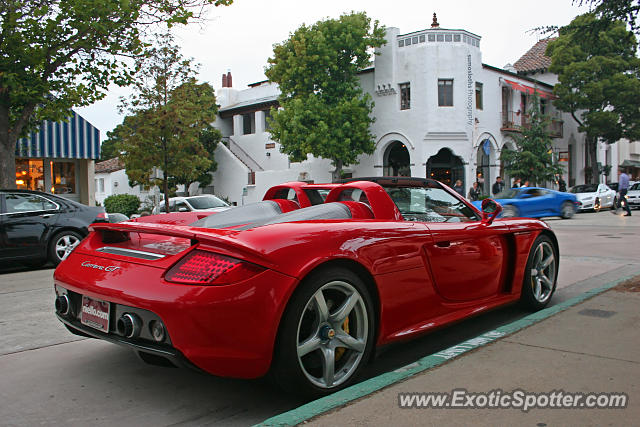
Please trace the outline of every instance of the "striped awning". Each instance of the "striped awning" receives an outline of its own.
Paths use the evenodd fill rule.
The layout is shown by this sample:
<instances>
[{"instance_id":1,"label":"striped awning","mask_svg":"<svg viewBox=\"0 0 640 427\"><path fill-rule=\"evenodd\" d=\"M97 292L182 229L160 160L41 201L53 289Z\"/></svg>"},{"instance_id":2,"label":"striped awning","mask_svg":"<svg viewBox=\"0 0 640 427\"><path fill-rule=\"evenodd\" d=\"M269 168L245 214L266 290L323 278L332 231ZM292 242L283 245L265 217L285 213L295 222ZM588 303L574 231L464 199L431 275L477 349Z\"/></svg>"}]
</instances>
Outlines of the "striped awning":
<instances>
[{"instance_id":1,"label":"striped awning","mask_svg":"<svg viewBox=\"0 0 640 427\"><path fill-rule=\"evenodd\" d=\"M79 115L72 111L68 121L55 122L43 121L39 130L31 132L30 136L19 139L16 145L16 158L57 158L80 159L96 159L100 157L100 131Z\"/></svg>"}]
</instances>

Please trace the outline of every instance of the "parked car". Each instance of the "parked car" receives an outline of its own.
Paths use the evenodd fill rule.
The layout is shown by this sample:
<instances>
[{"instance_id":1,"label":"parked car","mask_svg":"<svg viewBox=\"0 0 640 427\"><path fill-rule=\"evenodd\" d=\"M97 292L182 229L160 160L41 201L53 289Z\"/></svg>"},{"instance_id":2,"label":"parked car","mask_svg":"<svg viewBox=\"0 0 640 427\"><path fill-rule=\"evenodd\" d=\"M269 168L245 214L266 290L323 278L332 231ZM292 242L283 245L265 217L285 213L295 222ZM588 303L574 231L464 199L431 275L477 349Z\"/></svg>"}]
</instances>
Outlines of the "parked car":
<instances>
[{"instance_id":1,"label":"parked car","mask_svg":"<svg viewBox=\"0 0 640 427\"><path fill-rule=\"evenodd\" d=\"M495 196L495 200L503 206L502 217L527 217L536 218L558 216L565 219L572 218L578 208L578 201L576 195L545 188L535 187L525 187L521 188L516 188L506 189ZM478 209L481 205L481 201L472 202Z\"/></svg>"},{"instance_id":2,"label":"parked car","mask_svg":"<svg viewBox=\"0 0 640 427\"><path fill-rule=\"evenodd\" d=\"M131 222L93 225L91 235L54 271L57 317L71 332L129 346L149 363L195 367L215 375L244 378L261 377L269 372L287 390L313 395L327 394L353 383L377 347L404 340L503 305L519 301L533 310L546 306L555 291L559 257L557 238L547 224L535 219L496 219L502 207L491 199L483 200L481 212L452 190L433 179L393 177L350 182L334 186L323 203L302 208L291 199L268 199L207 216L190 226Z\"/></svg>"},{"instance_id":3,"label":"parked car","mask_svg":"<svg viewBox=\"0 0 640 427\"><path fill-rule=\"evenodd\" d=\"M583 184L572 187L569 192L575 194L579 202L578 211L591 210L597 212L603 208L615 208L616 198L616 191L612 189L606 184Z\"/></svg>"},{"instance_id":4,"label":"parked car","mask_svg":"<svg viewBox=\"0 0 640 427\"><path fill-rule=\"evenodd\" d=\"M109 213L107 214L108 220L108 222L113 223L115 223L129 220L129 218L127 215L120 213Z\"/></svg>"},{"instance_id":5,"label":"parked car","mask_svg":"<svg viewBox=\"0 0 640 427\"><path fill-rule=\"evenodd\" d=\"M180 197L169 198L169 206L170 212L210 211L219 212L226 210L231 206L227 203L214 195L200 195L196 196ZM153 209L153 214L164 213L166 212L164 200L160 202L159 206Z\"/></svg>"},{"instance_id":6,"label":"parked car","mask_svg":"<svg viewBox=\"0 0 640 427\"><path fill-rule=\"evenodd\" d=\"M67 257L88 233L88 227L91 223L109 221L103 207L89 207L55 195L36 191L24 190L0 190L0 261L23 262L35 265L44 264L47 260L57 264Z\"/></svg>"},{"instance_id":7,"label":"parked car","mask_svg":"<svg viewBox=\"0 0 640 427\"><path fill-rule=\"evenodd\" d=\"M636 183L630 186L628 192L626 196L630 208L640 208L640 182L636 182Z\"/></svg>"}]
</instances>

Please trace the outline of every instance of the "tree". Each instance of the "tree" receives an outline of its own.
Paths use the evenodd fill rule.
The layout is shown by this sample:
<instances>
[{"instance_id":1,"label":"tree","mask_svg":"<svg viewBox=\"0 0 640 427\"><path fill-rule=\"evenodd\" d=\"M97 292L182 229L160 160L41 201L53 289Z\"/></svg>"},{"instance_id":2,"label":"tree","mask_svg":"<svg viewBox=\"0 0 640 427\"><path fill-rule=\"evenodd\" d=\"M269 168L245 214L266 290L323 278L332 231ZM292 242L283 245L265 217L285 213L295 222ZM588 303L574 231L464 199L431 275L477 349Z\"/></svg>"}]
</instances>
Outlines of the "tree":
<instances>
[{"instance_id":1,"label":"tree","mask_svg":"<svg viewBox=\"0 0 640 427\"><path fill-rule=\"evenodd\" d=\"M281 151L289 155L292 161L305 161L308 154L330 159L335 167L333 180L340 179L343 165L356 163L358 154L372 153L375 147L369 127L374 120L371 116L373 106L370 95L364 93L359 85L357 72L369 64L371 48L381 46L384 42L384 30L376 20L371 28L371 20L363 13L352 13L339 18L320 21L310 27L303 25L284 42L274 46L274 53L265 72L270 81L278 83L281 91L279 102L282 109L271 111L270 132L273 139L281 144Z\"/></svg>"},{"instance_id":2,"label":"tree","mask_svg":"<svg viewBox=\"0 0 640 427\"><path fill-rule=\"evenodd\" d=\"M104 97L109 84L128 85L132 79L132 69L122 57L139 56L143 48L141 37L146 30L159 23L184 24L199 17L199 11L206 5L229 5L231 0L1 0L0 9L0 188L15 188L15 149L18 138L26 135L46 119L56 121L66 119L72 107L88 105Z\"/></svg>"},{"instance_id":3,"label":"tree","mask_svg":"<svg viewBox=\"0 0 640 427\"><path fill-rule=\"evenodd\" d=\"M216 118L217 106L213 88L207 83L198 84L194 78L195 70L191 63L180 55L179 50L173 43L173 37L167 33L159 37L158 45L149 50L149 55L139 61L138 66L139 72L134 86L135 92L128 101L123 100L122 108L133 113L124 120L120 134L122 141L118 147L130 181L144 186L161 185L165 196L166 212L169 212L169 179L176 176L193 181L204 172L209 170L212 162L200 138ZM163 176L158 177L160 169Z\"/></svg>"},{"instance_id":4,"label":"tree","mask_svg":"<svg viewBox=\"0 0 640 427\"><path fill-rule=\"evenodd\" d=\"M100 149L100 160L102 161L111 159L119 156L118 146L121 145L122 141L121 133L123 128L123 124L119 124L111 131L107 132L107 140L102 141Z\"/></svg>"},{"instance_id":5,"label":"tree","mask_svg":"<svg viewBox=\"0 0 640 427\"><path fill-rule=\"evenodd\" d=\"M640 110L638 102L640 98L640 61L636 56L637 42L633 32L628 31L624 23L620 21L598 20L594 14L590 13L576 17L568 26L560 28L558 38L548 43L547 54L552 60L550 71L557 74L559 82L554 88L554 94L558 97L553 104L560 110L570 113L579 126L579 131L586 133L587 150L590 161L593 182L598 182L597 153L598 140L608 143L614 143L623 137L632 141L640 138ZM599 29L595 32L580 31L586 26Z\"/></svg>"},{"instance_id":6,"label":"tree","mask_svg":"<svg viewBox=\"0 0 640 427\"><path fill-rule=\"evenodd\" d=\"M627 23L636 34L640 33L640 26L638 26L638 15L640 11L640 0L573 0L580 6L587 3L592 11L600 20L593 22L622 21Z\"/></svg>"},{"instance_id":7,"label":"tree","mask_svg":"<svg viewBox=\"0 0 640 427\"><path fill-rule=\"evenodd\" d=\"M180 184L184 185L187 190L193 182L198 182L200 187L205 187L212 183L213 178L211 173L217 171L217 163L215 160L214 153L216 148L222 137L222 135L220 131L212 126L203 129L198 138L208 156L211 163L208 169L202 171L195 179L193 175L183 175L179 173L175 174L170 181L169 185L173 187Z\"/></svg>"},{"instance_id":8,"label":"tree","mask_svg":"<svg viewBox=\"0 0 640 427\"><path fill-rule=\"evenodd\" d=\"M522 133L514 136L517 150L503 150L501 154L501 160L505 165L505 169L510 175L519 177L524 181L529 181L533 184L541 184L555 179L556 174L562 173L562 168L553 162L552 151L553 141L549 132L550 119L540 111L539 97L534 96L532 108L529 112L529 124L522 129Z\"/></svg>"}]
</instances>

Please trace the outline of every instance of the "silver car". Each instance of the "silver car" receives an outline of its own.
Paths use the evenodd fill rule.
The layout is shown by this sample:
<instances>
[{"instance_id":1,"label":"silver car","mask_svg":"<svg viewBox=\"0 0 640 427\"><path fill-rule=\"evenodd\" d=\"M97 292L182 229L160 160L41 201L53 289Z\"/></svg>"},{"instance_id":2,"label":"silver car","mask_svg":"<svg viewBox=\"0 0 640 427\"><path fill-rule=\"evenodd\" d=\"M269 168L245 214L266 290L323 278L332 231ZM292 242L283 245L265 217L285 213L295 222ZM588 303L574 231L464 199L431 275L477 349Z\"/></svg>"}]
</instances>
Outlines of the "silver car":
<instances>
[{"instance_id":1,"label":"silver car","mask_svg":"<svg viewBox=\"0 0 640 427\"><path fill-rule=\"evenodd\" d=\"M200 195L196 196L176 197L169 199L169 206L170 212L179 212L202 211L218 212L226 210L230 208L229 204L214 195ZM159 206L153 209L153 214L166 213L164 200L160 202Z\"/></svg>"}]
</instances>

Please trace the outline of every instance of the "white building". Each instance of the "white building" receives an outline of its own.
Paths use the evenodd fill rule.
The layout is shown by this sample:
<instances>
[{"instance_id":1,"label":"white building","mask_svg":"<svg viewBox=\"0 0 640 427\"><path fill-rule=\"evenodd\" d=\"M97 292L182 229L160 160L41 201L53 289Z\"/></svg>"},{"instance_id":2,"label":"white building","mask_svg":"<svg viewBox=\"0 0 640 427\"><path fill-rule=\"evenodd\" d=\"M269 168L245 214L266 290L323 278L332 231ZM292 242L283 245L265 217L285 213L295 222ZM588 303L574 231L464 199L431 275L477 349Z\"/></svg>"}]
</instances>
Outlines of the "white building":
<instances>
[{"instance_id":1,"label":"white building","mask_svg":"<svg viewBox=\"0 0 640 427\"><path fill-rule=\"evenodd\" d=\"M129 184L129 180L123 165L116 156L115 158L96 163L95 168L95 201L101 205L104 205L104 199L112 195L123 194L132 194L137 196L141 202L141 207L145 204L152 208L154 196L159 202L159 190L155 187L147 191L139 185L132 187Z\"/></svg>"},{"instance_id":2,"label":"white building","mask_svg":"<svg viewBox=\"0 0 640 427\"><path fill-rule=\"evenodd\" d=\"M540 96L543 111L553 118L550 129L554 139L554 156L565 169L565 178L569 185L586 182L585 135L578 132L577 125L570 115L556 111L551 102L553 86L557 81L555 76L547 72L549 58L545 57L546 40L539 42L512 67L498 68L482 63L481 37L468 31L440 28L434 14L434 22L429 29L403 34L396 28L387 28L387 43L377 50L373 66L360 73L361 87L373 97L375 122L371 128L377 142L373 155L361 155L358 164L346 167L346 172L354 176L408 175L435 178L449 184L460 178L467 190L476 179L484 180L484 191L487 195L497 175L505 176L499 161L502 150L515 148L513 136L526 126L534 92ZM232 89L230 72L223 80L223 88L217 92L221 106L218 120L213 124L222 130L226 145L217 148L216 156L219 166L214 178L216 193L240 204L260 200L268 187L289 180L312 180L316 182L329 182L333 168L328 160L311 158L301 163L290 163L286 155L279 152L279 144L270 140L265 118L270 108L277 105L278 88L274 83L260 82L240 91ZM612 166L611 178L616 176L619 158L616 145L601 144L598 161Z\"/></svg>"}]
</instances>

